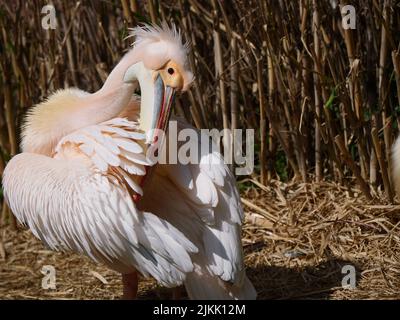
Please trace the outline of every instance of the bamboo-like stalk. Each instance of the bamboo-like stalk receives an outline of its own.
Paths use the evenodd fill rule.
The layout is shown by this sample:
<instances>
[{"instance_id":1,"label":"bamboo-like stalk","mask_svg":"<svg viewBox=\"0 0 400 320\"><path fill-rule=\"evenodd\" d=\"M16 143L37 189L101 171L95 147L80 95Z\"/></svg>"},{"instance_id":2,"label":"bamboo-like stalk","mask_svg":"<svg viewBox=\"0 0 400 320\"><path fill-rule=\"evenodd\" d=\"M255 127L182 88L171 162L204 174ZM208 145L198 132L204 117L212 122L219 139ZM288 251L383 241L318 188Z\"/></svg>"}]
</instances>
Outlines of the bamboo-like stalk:
<instances>
[{"instance_id":1,"label":"bamboo-like stalk","mask_svg":"<svg viewBox=\"0 0 400 320\"><path fill-rule=\"evenodd\" d=\"M1 206L0 217L0 225L1 225L5 222L6 218L5 206L6 206L5 202L3 203L0 202ZM5 164L4 161L2 157L2 151L0 147L0 177L2 177L5 168Z\"/></svg>"},{"instance_id":2,"label":"bamboo-like stalk","mask_svg":"<svg viewBox=\"0 0 400 320\"><path fill-rule=\"evenodd\" d=\"M276 99L276 86L275 75L272 58L271 59L271 54L267 51L268 73L268 100L269 108L272 109L275 103ZM271 125L269 131L268 137L269 135L268 146L268 155L269 163L267 163L267 181L270 181L272 178L272 171L275 160L274 155L276 151L276 146L274 132Z\"/></svg>"},{"instance_id":3,"label":"bamboo-like stalk","mask_svg":"<svg viewBox=\"0 0 400 320\"><path fill-rule=\"evenodd\" d=\"M320 58L320 49L318 33L318 29L320 24L319 19L319 15L316 0L313 0L313 21L312 25L314 46L315 59L314 60L314 93L315 111L317 118L321 118L321 98L320 85L319 78L316 72L317 68L317 62ZM315 123L315 178L317 182L322 181L322 174L321 151L321 129L318 121L316 118Z\"/></svg>"},{"instance_id":4,"label":"bamboo-like stalk","mask_svg":"<svg viewBox=\"0 0 400 320\"><path fill-rule=\"evenodd\" d=\"M235 159L236 138L236 132L235 130L239 128L239 121L238 98L238 66L237 62L238 56L237 40L233 37L231 40L231 60L230 71L231 69L230 76L230 100L231 122L231 130L233 135L231 145L231 155L232 159ZM234 162L233 160L231 168L233 173L234 167Z\"/></svg>"},{"instance_id":5,"label":"bamboo-like stalk","mask_svg":"<svg viewBox=\"0 0 400 320\"><path fill-rule=\"evenodd\" d=\"M138 8L137 0L130 0L130 10L135 13L139 11L139 6Z\"/></svg>"},{"instance_id":6,"label":"bamboo-like stalk","mask_svg":"<svg viewBox=\"0 0 400 320\"><path fill-rule=\"evenodd\" d=\"M15 122L13 112L14 109L12 99L11 89L9 85L7 84L3 84L4 103L4 107L6 115L7 128L8 132L8 136L10 140L11 152L11 156L16 155L18 150L16 133L15 126Z\"/></svg>"},{"instance_id":7,"label":"bamboo-like stalk","mask_svg":"<svg viewBox=\"0 0 400 320\"><path fill-rule=\"evenodd\" d=\"M365 181L361 175L361 173L359 168L354 162L345 146L343 139L341 135L337 135L335 138L335 142L339 149L343 157L343 159L346 163L351 169L357 181L362 192L363 192L367 199L371 200L372 198L368 184Z\"/></svg>"},{"instance_id":8,"label":"bamboo-like stalk","mask_svg":"<svg viewBox=\"0 0 400 320\"><path fill-rule=\"evenodd\" d=\"M224 71L221 42L220 35L218 31L214 30L213 34L214 42L214 50L216 65L216 74L219 84L219 104L221 108L222 121L223 129L229 129L230 127L227 103L226 90ZM225 134L223 138L224 140L224 146L229 145L229 138Z\"/></svg>"},{"instance_id":9,"label":"bamboo-like stalk","mask_svg":"<svg viewBox=\"0 0 400 320\"><path fill-rule=\"evenodd\" d=\"M72 82L74 86L78 87L78 82L76 74L76 70L74 58L75 56L73 50L71 38L71 33L69 33L66 37L66 45L68 58L69 64L69 70L72 77ZM67 28L66 22L64 16L62 16L61 19L65 29Z\"/></svg>"},{"instance_id":10,"label":"bamboo-like stalk","mask_svg":"<svg viewBox=\"0 0 400 320\"><path fill-rule=\"evenodd\" d=\"M8 132L8 136L10 140L11 152L11 156L16 155L18 151L17 140L16 136L15 123L13 112L14 109L12 100L11 89L8 84L3 84L4 102L4 108L6 113L6 117ZM3 204L3 213L2 215L3 219L3 223L7 218L9 218L12 229L16 230L16 219L14 215L10 211L7 206L5 202Z\"/></svg>"},{"instance_id":11,"label":"bamboo-like stalk","mask_svg":"<svg viewBox=\"0 0 400 320\"><path fill-rule=\"evenodd\" d=\"M357 119L361 120L363 116L362 105L361 91L357 72L353 72L353 77L351 77L348 83L349 87L350 95ZM354 36L353 38L354 31L350 29L346 29L344 32L344 38L346 46L350 68L352 71L357 62L356 57L354 41ZM368 172L367 163L367 158L362 147L358 146L358 150L360 154L360 159L361 173L363 178L367 179ZM370 176L370 182L375 185L376 179L376 174L377 164L376 159L374 153L371 155L369 168ZM342 0L340 1L341 7L347 4Z\"/></svg>"},{"instance_id":12,"label":"bamboo-like stalk","mask_svg":"<svg viewBox=\"0 0 400 320\"><path fill-rule=\"evenodd\" d=\"M392 61L394 68L395 77L396 81L397 95L399 106L400 104L400 45L398 50L396 50L392 51Z\"/></svg>"},{"instance_id":13,"label":"bamboo-like stalk","mask_svg":"<svg viewBox=\"0 0 400 320\"><path fill-rule=\"evenodd\" d=\"M387 194L390 201L392 202L393 200L394 195L393 190L390 183L388 171L388 168L385 161L385 156L383 152L382 151L381 144L379 140L378 135L376 128L373 128L371 132L372 139L374 146L374 150L376 153L382 176L385 190Z\"/></svg>"},{"instance_id":14,"label":"bamboo-like stalk","mask_svg":"<svg viewBox=\"0 0 400 320\"><path fill-rule=\"evenodd\" d=\"M121 0L121 3L123 11L124 18L126 19L129 24L131 24L133 21L133 19L131 15L131 11L132 5L134 9L136 6L136 2L132 1L130 1L129 5L127 0Z\"/></svg>"},{"instance_id":15,"label":"bamboo-like stalk","mask_svg":"<svg viewBox=\"0 0 400 320\"><path fill-rule=\"evenodd\" d=\"M285 130L281 127L285 125L285 124L279 122L277 109L273 106L270 105L271 109L267 108L266 111L271 127L276 135L282 147L285 151L288 161L294 173L294 177L297 179L301 176L298 164L292 148L288 139L284 135ZM272 47L272 41L269 35L268 30L264 30L265 41L267 54L270 54L271 56L273 66L279 65L278 58L274 54ZM275 72L278 89L278 91L282 91L286 89L279 87L283 85L283 77L282 70L276 67ZM288 116L286 113L286 120ZM274 109L271 108L274 107Z\"/></svg>"},{"instance_id":16,"label":"bamboo-like stalk","mask_svg":"<svg viewBox=\"0 0 400 320\"><path fill-rule=\"evenodd\" d=\"M266 132L265 102L265 98L263 88L262 64L262 60L260 57L257 61L257 85L259 98L260 120L260 139L261 143L260 154L260 167L261 183L265 185L267 180L266 163L266 153L267 149L266 140L266 136L267 130Z\"/></svg>"},{"instance_id":17,"label":"bamboo-like stalk","mask_svg":"<svg viewBox=\"0 0 400 320\"><path fill-rule=\"evenodd\" d=\"M156 8L154 4L153 0L147 0L148 7L147 5L147 7L150 15L151 21L154 24L156 24L158 20L157 17Z\"/></svg>"},{"instance_id":18,"label":"bamboo-like stalk","mask_svg":"<svg viewBox=\"0 0 400 320\"><path fill-rule=\"evenodd\" d=\"M191 103L191 109L190 107L191 114L196 126L199 128L204 128L204 124L202 120L201 116L198 111L199 109L197 101L193 95L193 91L189 91L189 99Z\"/></svg>"},{"instance_id":19,"label":"bamboo-like stalk","mask_svg":"<svg viewBox=\"0 0 400 320\"><path fill-rule=\"evenodd\" d=\"M214 46L215 66L216 78L218 79L219 91L218 101L217 105L219 105L222 118L223 129L229 128L229 122L227 106L226 93L225 78L224 71L223 54L221 40L220 32L218 29L218 20L219 22L218 14L218 10L216 0L212 0L213 11L214 23L213 38Z\"/></svg>"},{"instance_id":20,"label":"bamboo-like stalk","mask_svg":"<svg viewBox=\"0 0 400 320\"><path fill-rule=\"evenodd\" d=\"M387 101L386 97L387 93L387 85L384 83L387 82L387 78L385 76L385 68L387 61L389 50L389 43L388 39L387 30L384 24L387 24L389 4L389 0L384 0L382 17L383 21L381 28L381 41L379 62L378 75L378 82L379 102L381 106L382 110L382 117L381 115L384 140L386 148L384 154L388 165L389 171L391 167L391 157L390 155L391 137L389 124L391 119L387 117ZM389 193L389 197L391 197L390 190L390 181L386 181L389 185L385 188ZM380 153L376 150L377 155Z\"/></svg>"},{"instance_id":21,"label":"bamboo-like stalk","mask_svg":"<svg viewBox=\"0 0 400 320\"><path fill-rule=\"evenodd\" d=\"M0 176L2 176L5 168L5 163L2 156L2 151L0 147Z\"/></svg>"},{"instance_id":22,"label":"bamboo-like stalk","mask_svg":"<svg viewBox=\"0 0 400 320\"><path fill-rule=\"evenodd\" d=\"M192 5L190 7L190 11L198 15L203 15L204 21L208 23L213 24L213 19L209 13L208 12L204 12L204 10L199 10L199 4L195 5L196 6L193 5L194 1L190 0L189 0ZM227 28L221 21L218 25L218 26L221 31L227 32ZM232 36L237 38L238 40L242 40L242 36L239 33L232 31ZM250 46L252 49L256 49L256 47L252 42L247 39L245 39L246 44Z\"/></svg>"}]
</instances>

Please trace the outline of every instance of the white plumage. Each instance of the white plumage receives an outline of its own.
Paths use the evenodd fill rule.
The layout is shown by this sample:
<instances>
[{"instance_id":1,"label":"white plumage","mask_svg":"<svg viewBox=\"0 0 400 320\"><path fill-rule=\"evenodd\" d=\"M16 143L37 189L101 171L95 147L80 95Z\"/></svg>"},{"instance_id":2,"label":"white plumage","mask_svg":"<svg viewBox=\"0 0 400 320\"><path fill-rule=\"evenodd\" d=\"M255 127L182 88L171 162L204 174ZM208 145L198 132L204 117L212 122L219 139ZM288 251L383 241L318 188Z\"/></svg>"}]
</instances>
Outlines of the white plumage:
<instances>
[{"instance_id":1,"label":"white plumage","mask_svg":"<svg viewBox=\"0 0 400 320\"><path fill-rule=\"evenodd\" d=\"M122 147L117 140L125 137L132 136L144 138L142 133L136 132L138 125L125 119L116 119L103 124L82 129L63 138L57 146L54 158L33 154L21 154L13 158L4 175L3 181L7 199L20 221L28 226L32 232L53 250L73 250L87 255L96 261L101 262L122 273L132 272L133 266L146 276L151 275L164 285L170 287L181 285L186 273L192 271L193 267L189 254L197 251L196 247L179 231L170 224L151 213L138 210L132 200L131 192L142 193L141 188L134 182L134 178L121 170L121 160L125 161L126 166L138 171L148 162L142 153L130 152L139 146L135 140L129 139ZM9 172L19 172L20 183L29 175L30 184L14 184ZM80 151L83 147L93 151L88 154ZM47 184L41 183L45 172ZM25 195L30 198L22 199Z\"/></svg>"}]
</instances>

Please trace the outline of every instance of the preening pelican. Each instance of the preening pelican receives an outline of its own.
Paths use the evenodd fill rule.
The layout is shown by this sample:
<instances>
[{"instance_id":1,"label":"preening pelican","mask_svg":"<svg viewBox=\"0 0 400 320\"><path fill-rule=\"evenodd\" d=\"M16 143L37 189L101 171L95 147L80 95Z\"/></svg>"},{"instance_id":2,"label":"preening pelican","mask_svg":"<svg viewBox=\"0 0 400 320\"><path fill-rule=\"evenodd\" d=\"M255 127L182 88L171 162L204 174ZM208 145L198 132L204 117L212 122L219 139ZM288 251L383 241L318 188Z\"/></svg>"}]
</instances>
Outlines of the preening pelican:
<instances>
[{"instance_id":1,"label":"preening pelican","mask_svg":"<svg viewBox=\"0 0 400 320\"><path fill-rule=\"evenodd\" d=\"M187 90L193 78L187 64L187 49L175 27L171 29L164 23L162 27L144 26L133 29L132 34L136 39L133 47L121 60L111 73L100 90L92 94L75 88L58 91L29 111L22 133L22 153L12 158L4 171L3 184L6 199L17 219L53 250L73 251L84 255L121 273L125 298L135 298L137 293L137 274L154 277L161 285L173 288L184 284L190 299L255 299L256 292L245 274L241 241L241 227L243 213L235 180L218 152L212 151L200 155L199 163L179 164L155 164L145 152L160 142L153 129L166 129L175 92ZM178 131L190 127L186 122L177 120ZM138 83L141 91L140 101L134 93ZM165 140L158 148L165 147L169 141Z\"/></svg>"}]
</instances>

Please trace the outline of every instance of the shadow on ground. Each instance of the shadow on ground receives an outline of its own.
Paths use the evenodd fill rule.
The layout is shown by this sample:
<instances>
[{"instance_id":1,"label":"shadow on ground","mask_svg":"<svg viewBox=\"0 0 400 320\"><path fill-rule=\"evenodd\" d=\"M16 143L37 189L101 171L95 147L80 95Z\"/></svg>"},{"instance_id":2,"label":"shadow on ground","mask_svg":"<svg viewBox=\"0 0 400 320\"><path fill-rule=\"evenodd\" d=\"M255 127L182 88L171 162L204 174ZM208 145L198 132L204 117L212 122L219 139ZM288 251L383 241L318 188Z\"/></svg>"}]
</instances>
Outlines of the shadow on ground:
<instances>
[{"instance_id":1,"label":"shadow on ground","mask_svg":"<svg viewBox=\"0 0 400 320\"><path fill-rule=\"evenodd\" d=\"M342 290L342 280L348 273L342 273L343 267L349 265L353 266L353 264L347 261L333 259L318 265L301 269L274 266L250 267L247 268L247 274L254 285L258 293L258 299L268 299L283 300L287 299L324 300L330 299L331 293L337 290ZM172 295L172 290L158 287L141 294L140 299L171 299ZM354 266L356 271L356 282L360 277L361 270L356 266ZM184 300L187 298L183 288L182 290Z\"/></svg>"},{"instance_id":2,"label":"shadow on ground","mask_svg":"<svg viewBox=\"0 0 400 320\"><path fill-rule=\"evenodd\" d=\"M347 265L353 266L353 263L346 261L333 259L311 267L299 268L292 268L273 266L247 267L247 272L248 276L254 285L258 293L258 299L308 299L312 300L329 299L333 291L342 289L342 280L348 273L342 273L343 267ZM356 282L360 277L360 269L354 265L356 272Z\"/></svg>"}]
</instances>

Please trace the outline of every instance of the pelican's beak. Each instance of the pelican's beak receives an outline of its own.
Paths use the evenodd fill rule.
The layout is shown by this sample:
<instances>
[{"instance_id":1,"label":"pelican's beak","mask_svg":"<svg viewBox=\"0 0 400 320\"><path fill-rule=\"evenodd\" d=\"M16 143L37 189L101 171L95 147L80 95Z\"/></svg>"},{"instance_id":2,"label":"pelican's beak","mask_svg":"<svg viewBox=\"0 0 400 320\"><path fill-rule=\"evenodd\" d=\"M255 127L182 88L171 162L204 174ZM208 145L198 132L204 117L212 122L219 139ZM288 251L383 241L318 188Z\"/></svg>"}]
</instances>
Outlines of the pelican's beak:
<instances>
[{"instance_id":1,"label":"pelican's beak","mask_svg":"<svg viewBox=\"0 0 400 320\"><path fill-rule=\"evenodd\" d=\"M138 80L141 93L141 106L140 125L142 130L146 132L147 138L146 144L153 155L157 155L162 146L167 131L172 108L176 91L181 91L185 88L184 74L179 65L169 60L161 69L154 71L145 68L142 62L137 63L128 68L124 76L123 80L125 84L132 84ZM146 174L140 178L139 184L142 186L147 178L151 173L152 167L146 167ZM136 194L133 198L135 202L140 201L140 195Z\"/></svg>"},{"instance_id":2,"label":"pelican's beak","mask_svg":"<svg viewBox=\"0 0 400 320\"><path fill-rule=\"evenodd\" d=\"M148 141L152 146L157 143L160 147L163 141L159 141L160 135L165 136L168 126L176 91L182 91L184 84L184 79L182 75L182 71L179 65L173 61L169 61L159 70L155 74L154 97L154 105L151 123L151 135Z\"/></svg>"},{"instance_id":3,"label":"pelican's beak","mask_svg":"<svg viewBox=\"0 0 400 320\"><path fill-rule=\"evenodd\" d=\"M157 143L159 147L162 141L158 141L158 137L166 132L176 91L181 91L184 87L184 80L180 66L172 61L168 61L163 67L156 71L152 71L146 68L141 61L129 67L126 72L123 80L125 84L132 84L138 80L141 92L141 129L147 133L147 144L153 146Z\"/></svg>"},{"instance_id":4,"label":"pelican's beak","mask_svg":"<svg viewBox=\"0 0 400 320\"><path fill-rule=\"evenodd\" d=\"M165 84L160 73L156 77L154 89L154 104L153 113L151 119L151 123L149 135L147 140L150 145L157 143L160 136L166 134L168 127L169 120L176 92L175 88Z\"/></svg>"}]
</instances>

